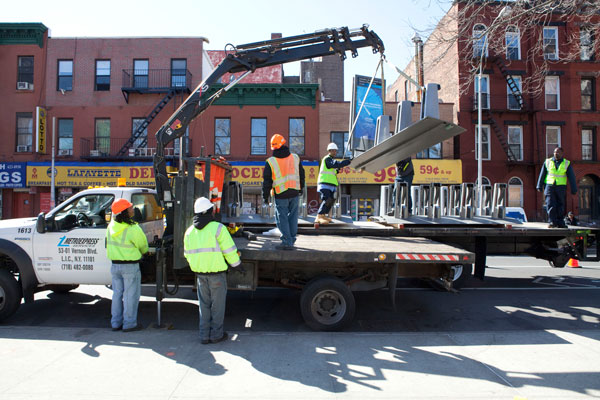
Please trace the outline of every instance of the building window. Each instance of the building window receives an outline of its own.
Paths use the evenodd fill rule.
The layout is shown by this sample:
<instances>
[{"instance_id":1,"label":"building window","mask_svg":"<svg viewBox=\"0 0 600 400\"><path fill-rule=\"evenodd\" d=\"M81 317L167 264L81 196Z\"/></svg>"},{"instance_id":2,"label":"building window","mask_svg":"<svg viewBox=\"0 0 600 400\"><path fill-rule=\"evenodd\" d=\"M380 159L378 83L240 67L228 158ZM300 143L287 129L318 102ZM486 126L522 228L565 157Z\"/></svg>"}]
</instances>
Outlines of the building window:
<instances>
[{"instance_id":1,"label":"building window","mask_svg":"<svg viewBox=\"0 0 600 400\"><path fill-rule=\"evenodd\" d=\"M145 124L146 118L132 118L132 136L133 138L136 134L139 135L134 141L132 148L137 149L142 146L143 142L147 140L147 124ZM141 132L137 131L141 130Z\"/></svg>"},{"instance_id":2,"label":"building window","mask_svg":"<svg viewBox=\"0 0 600 400\"><path fill-rule=\"evenodd\" d=\"M595 131L591 128L582 128L582 160L590 161L594 161L596 159L595 148Z\"/></svg>"},{"instance_id":3,"label":"building window","mask_svg":"<svg viewBox=\"0 0 600 400\"><path fill-rule=\"evenodd\" d=\"M289 118L289 133L290 147L290 151L299 155L304 155L305 137L305 122L304 118Z\"/></svg>"},{"instance_id":4,"label":"building window","mask_svg":"<svg viewBox=\"0 0 600 400\"><path fill-rule=\"evenodd\" d=\"M186 156L190 154L190 148L191 142L189 136L189 126L187 126L186 129L185 134L181 137L175 140L174 141L174 155L179 156L180 154L180 144L182 141L184 154Z\"/></svg>"},{"instance_id":5,"label":"building window","mask_svg":"<svg viewBox=\"0 0 600 400\"><path fill-rule=\"evenodd\" d=\"M64 91L72 91L73 83L73 60L58 60L58 75L57 90Z\"/></svg>"},{"instance_id":6,"label":"building window","mask_svg":"<svg viewBox=\"0 0 600 400\"><path fill-rule=\"evenodd\" d=\"M508 126L508 145L512 154L517 161L523 161L523 156L522 148L523 146L522 141L523 133L522 126Z\"/></svg>"},{"instance_id":7,"label":"building window","mask_svg":"<svg viewBox=\"0 0 600 400\"><path fill-rule=\"evenodd\" d=\"M338 148L338 154L337 152L338 157L343 155L344 158L348 158L351 157L351 151L348 147L349 136L348 132L330 132L330 141L336 144ZM345 152L344 154L344 150L346 150Z\"/></svg>"},{"instance_id":8,"label":"building window","mask_svg":"<svg viewBox=\"0 0 600 400\"><path fill-rule=\"evenodd\" d=\"M186 87L187 59L171 59L171 87Z\"/></svg>"},{"instance_id":9,"label":"building window","mask_svg":"<svg viewBox=\"0 0 600 400\"><path fill-rule=\"evenodd\" d=\"M110 89L111 60L96 60L95 85L95 91L109 91Z\"/></svg>"},{"instance_id":10,"label":"building window","mask_svg":"<svg viewBox=\"0 0 600 400\"><path fill-rule=\"evenodd\" d=\"M473 28L473 57L478 58L482 57L482 54L487 57L488 53L486 35L486 31L487 29L485 25L481 24L476 24Z\"/></svg>"},{"instance_id":11,"label":"building window","mask_svg":"<svg viewBox=\"0 0 600 400\"><path fill-rule=\"evenodd\" d=\"M73 119L58 119L58 156L69 156L73 154Z\"/></svg>"},{"instance_id":12,"label":"building window","mask_svg":"<svg viewBox=\"0 0 600 400\"><path fill-rule=\"evenodd\" d=\"M149 63L148 59L138 59L134 61L134 69L133 73L134 77L134 88L148 88Z\"/></svg>"},{"instance_id":13,"label":"building window","mask_svg":"<svg viewBox=\"0 0 600 400\"><path fill-rule=\"evenodd\" d=\"M543 51L544 59L553 60L558 60L558 27L543 27Z\"/></svg>"},{"instance_id":14,"label":"building window","mask_svg":"<svg viewBox=\"0 0 600 400\"><path fill-rule=\"evenodd\" d=\"M17 82L25 82L33 84L34 70L34 56L19 56L18 59L18 65Z\"/></svg>"},{"instance_id":15,"label":"building window","mask_svg":"<svg viewBox=\"0 0 600 400\"><path fill-rule=\"evenodd\" d=\"M230 155L231 129L231 123L229 118L215 118L215 153L221 155Z\"/></svg>"},{"instance_id":16,"label":"building window","mask_svg":"<svg viewBox=\"0 0 600 400\"><path fill-rule=\"evenodd\" d=\"M522 81L520 76L511 76L511 77L515 84L518 91L519 96L516 95L507 83L508 105L509 110L520 110L522 107L522 95L521 97L522 89Z\"/></svg>"},{"instance_id":17,"label":"building window","mask_svg":"<svg viewBox=\"0 0 600 400\"><path fill-rule=\"evenodd\" d=\"M547 76L545 79L545 106L546 110L560 110L560 82L558 76Z\"/></svg>"},{"instance_id":18,"label":"building window","mask_svg":"<svg viewBox=\"0 0 600 400\"><path fill-rule=\"evenodd\" d=\"M521 60L520 43L520 34L519 29L515 26L509 26L506 31L505 37L506 43L506 56L507 60Z\"/></svg>"},{"instance_id":19,"label":"building window","mask_svg":"<svg viewBox=\"0 0 600 400\"><path fill-rule=\"evenodd\" d=\"M102 155L106 155L110 154L110 119L95 119L95 150L98 150Z\"/></svg>"},{"instance_id":20,"label":"building window","mask_svg":"<svg viewBox=\"0 0 600 400\"><path fill-rule=\"evenodd\" d=\"M581 78L581 109L583 110L590 111L595 109L594 88L594 78Z\"/></svg>"},{"instance_id":21,"label":"building window","mask_svg":"<svg viewBox=\"0 0 600 400\"><path fill-rule=\"evenodd\" d=\"M32 152L33 134L33 120L32 113L16 113L17 122L16 126L17 130L16 133L17 137L16 144L16 152Z\"/></svg>"},{"instance_id":22,"label":"building window","mask_svg":"<svg viewBox=\"0 0 600 400\"><path fill-rule=\"evenodd\" d=\"M490 144L489 140L490 126L488 125L482 125L481 127L482 133L481 131L482 141L482 156L483 154L482 160L490 160ZM475 125L475 159L477 160L479 159L478 152L478 125Z\"/></svg>"},{"instance_id":23,"label":"building window","mask_svg":"<svg viewBox=\"0 0 600 400\"><path fill-rule=\"evenodd\" d=\"M580 57L582 61L592 61L594 58L593 50L594 44L594 38L593 31L591 27L582 27L580 30Z\"/></svg>"},{"instance_id":24,"label":"building window","mask_svg":"<svg viewBox=\"0 0 600 400\"><path fill-rule=\"evenodd\" d=\"M489 77L488 75L481 75L481 95L482 109L490 109L490 104ZM475 76L475 101L474 103L476 107L474 108L478 108L478 102L479 80L479 76Z\"/></svg>"},{"instance_id":25,"label":"building window","mask_svg":"<svg viewBox=\"0 0 600 400\"><path fill-rule=\"evenodd\" d=\"M443 144L439 143L422 151L416 154L416 158L421 159L441 159L442 151L442 145Z\"/></svg>"},{"instance_id":26,"label":"building window","mask_svg":"<svg viewBox=\"0 0 600 400\"><path fill-rule=\"evenodd\" d=\"M548 125L546 128L546 158L551 158L555 149L561 146L561 130L560 126L552 126Z\"/></svg>"},{"instance_id":27,"label":"building window","mask_svg":"<svg viewBox=\"0 0 600 400\"><path fill-rule=\"evenodd\" d=\"M267 125L267 118L251 118L251 155L265 155L267 146L266 147Z\"/></svg>"},{"instance_id":28,"label":"building window","mask_svg":"<svg viewBox=\"0 0 600 400\"><path fill-rule=\"evenodd\" d=\"M521 179L517 177L512 177L508 182L508 207L522 207L523 203L523 183Z\"/></svg>"}]
</instances>

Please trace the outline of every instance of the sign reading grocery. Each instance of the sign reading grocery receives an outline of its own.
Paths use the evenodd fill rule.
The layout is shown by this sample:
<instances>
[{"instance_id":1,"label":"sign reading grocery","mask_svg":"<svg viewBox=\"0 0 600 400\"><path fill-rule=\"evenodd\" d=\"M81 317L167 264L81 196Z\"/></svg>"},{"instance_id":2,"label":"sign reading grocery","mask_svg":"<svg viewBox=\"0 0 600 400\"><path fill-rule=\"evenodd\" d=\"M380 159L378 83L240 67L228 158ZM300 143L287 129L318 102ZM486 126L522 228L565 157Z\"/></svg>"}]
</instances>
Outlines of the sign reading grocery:
<instances>
[{"instance_id":1,"label":"sign reading grocery","mask_svg":"<svg viewBox=\"0 0 600 400\"><path fill-rule=\"evenodd\" d=\"M445 184L462 184L462 167L461 160L444 160L414 159L413 164L415 171L414 184L438 183ZM338 181L342 184L392 184L396 176L396 166L390 166L373 174L365 171L358 171L348 167L342 168L338 174ZM233 168L231 179L249 187L262 187L264 162L230 162ZM319 172L319 162L303 162L307 187L316 186Z\"/></svg>"},{"instance_id":2,"label":"sign reading grocery","mask_svg":"<svg viewBox=\"0 0 600 400\"><path fill-rule=\"evenodd\" d=\"M117 165L113 163L98 163L60 162L55 164L55 186L60 187L116 186L119 178L124 178L127 186L148 187L155 187L154 170L151 163L125 163ZM48 162L31 163L31 162L27 164L27 186L50 186L52 173L51 166Z\"/></svg>"}]
</instances>

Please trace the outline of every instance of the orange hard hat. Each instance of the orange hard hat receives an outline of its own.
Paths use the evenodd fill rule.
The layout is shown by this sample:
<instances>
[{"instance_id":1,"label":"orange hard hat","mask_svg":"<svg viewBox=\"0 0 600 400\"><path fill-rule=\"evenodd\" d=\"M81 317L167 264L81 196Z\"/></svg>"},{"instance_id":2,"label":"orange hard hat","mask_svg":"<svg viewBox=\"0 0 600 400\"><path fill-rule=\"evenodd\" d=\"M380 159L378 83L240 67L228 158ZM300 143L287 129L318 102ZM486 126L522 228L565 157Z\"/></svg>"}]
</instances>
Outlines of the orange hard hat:
<instances>
[{"instance_id":1,"label":"orange hard hat","mask_svg":"<svg viewBox=\"0 0 600 400\"><path fill-rule=\"evenodd\" d=\"M283 136L279 134L276 134L272 136L271 141L271 150L273 150L281 148L286 142L286 141Z\"/></svg>"},{"instance_id":2,"label":"orange hard hat","mask_svg":"<svg viewBox=\"0 0 600 400\"><path fill-rule=\"evenodd\" d=\"M119 198L112 203L111 209L113 214L118 214L124 211L130 207L134 205L133 204L127 200L123 198Z\"/></svg>"}]
</instances>

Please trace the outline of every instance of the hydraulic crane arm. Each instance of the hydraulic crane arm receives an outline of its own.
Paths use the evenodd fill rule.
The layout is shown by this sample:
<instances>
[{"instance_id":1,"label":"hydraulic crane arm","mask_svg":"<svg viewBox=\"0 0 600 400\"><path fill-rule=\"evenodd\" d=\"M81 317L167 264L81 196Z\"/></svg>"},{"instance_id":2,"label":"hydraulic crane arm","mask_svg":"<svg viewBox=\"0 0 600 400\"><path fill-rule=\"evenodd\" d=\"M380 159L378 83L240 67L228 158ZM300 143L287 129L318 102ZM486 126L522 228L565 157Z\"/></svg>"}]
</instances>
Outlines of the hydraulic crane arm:
<instances>
[{"instance_id":1,"label":"hydraulic crane arm","mask_svg":"<svg viewBox=\"0 0 600 400\"><path fill-rule=\"evenodd\" d=\"M154 159L154 166L157 192L164 208L166 202L173 201L173 196L167 175L164 151L168 143L184 135L189 124L217 99L234 85L230 84L210 97L201 96L214 86L224 74L244 71L253 72L257 69L316 57L339 54L343 61L346 57L345 52L349 50L354 58L358 55L357 48L372 47L373 53L384 53L384 46L377 34L369 30L366 24L362 28L350 30L346 27L335 29L328 29L312 33L241 45L234 49L234 53L229 53L223 60L202 83L198 85L190 95L160 128L156 134L157 144L157 150Z\"/></svg>"}]
</instances>

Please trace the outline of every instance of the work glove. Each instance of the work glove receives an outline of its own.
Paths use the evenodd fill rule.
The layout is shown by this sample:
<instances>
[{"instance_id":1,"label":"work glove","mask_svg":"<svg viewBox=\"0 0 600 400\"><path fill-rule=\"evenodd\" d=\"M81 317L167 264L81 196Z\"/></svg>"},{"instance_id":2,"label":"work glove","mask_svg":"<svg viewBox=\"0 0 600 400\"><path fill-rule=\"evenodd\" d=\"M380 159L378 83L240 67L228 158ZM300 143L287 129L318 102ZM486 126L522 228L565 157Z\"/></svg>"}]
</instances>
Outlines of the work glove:
<instances>
[{"instance_id":1,"label":"work glove","mask_svg":"<svg viewBox=\"0 0 600 400\"><path fill-rule=\"evenodd\" d=\"M242 274L246 274L247 271L246 270L244 266L240 264L239 266L235 267L233 267L236 271Z\"/></svg>"}]
</instances>

